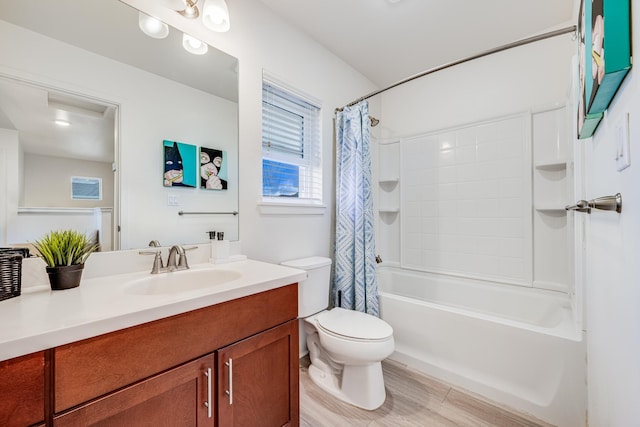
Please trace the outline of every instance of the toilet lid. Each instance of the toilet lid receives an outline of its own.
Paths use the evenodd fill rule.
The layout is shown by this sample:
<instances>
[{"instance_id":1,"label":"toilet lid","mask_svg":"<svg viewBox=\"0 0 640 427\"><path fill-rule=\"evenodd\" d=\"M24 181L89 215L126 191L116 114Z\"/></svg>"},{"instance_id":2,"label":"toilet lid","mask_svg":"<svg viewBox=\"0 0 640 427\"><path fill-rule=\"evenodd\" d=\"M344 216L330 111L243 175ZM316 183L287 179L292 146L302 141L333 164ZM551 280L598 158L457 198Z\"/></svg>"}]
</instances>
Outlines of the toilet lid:
<instances>
[{"instance_id":1,"label":"toilet lid","mask_svg":"<svg viewBox=\"0 0 640 427\"><path fill-rule=\"evenodd\" d=\"M380 340L391 337L393 333L392 327L384 321L372 315L356 311L339 308L323 312L317 316L317 323L324 329L330 332L347 337L357 339Z\"/></svg>"}]
</instances>

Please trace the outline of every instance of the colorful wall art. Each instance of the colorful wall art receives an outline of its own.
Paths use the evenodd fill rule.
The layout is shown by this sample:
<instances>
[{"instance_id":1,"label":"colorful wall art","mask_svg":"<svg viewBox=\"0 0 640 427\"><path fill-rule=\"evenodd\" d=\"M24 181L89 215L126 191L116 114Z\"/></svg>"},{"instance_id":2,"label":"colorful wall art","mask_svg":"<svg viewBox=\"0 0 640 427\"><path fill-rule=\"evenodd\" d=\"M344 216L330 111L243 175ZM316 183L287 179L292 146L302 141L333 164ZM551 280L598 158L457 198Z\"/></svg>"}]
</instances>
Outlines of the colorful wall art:
<instances>
[{"instance_id":1,"label":"colorful wall art","mask_svg":"<svg viewBox=\"0 0 640 427\"><path fill-rule=\"evenodd\" d=\"M174 141L163 140L164 154L164 170L163 181L165 187L197 187L197 180L198 172L196 160L197 160L197 146Z\"/></svg>"},{"instance_id":2,"label":"colorful wall art","mask_svg":"<svg viewBox=\"0 0 640 427\"><path fill-rule=\"evenodd\" d=\"M200 187L204 189L219 190L227 190L227 157L225 152L221 150L210 148L200 147Z\"/></svg>"},{"instance_id":3,"label":"colorful wall art","mask_svg":"<svg viewBox=\"0 0 640 427\"><path fill-rule=\"evenodd\" d=\"M630 0L582 0L580 11L578 28L580 44L579 49L579 82L578 125L577 134L579 139L584 139L592 136L621 84L631 67L631 35Z\"/></svg>"}]
</instances>

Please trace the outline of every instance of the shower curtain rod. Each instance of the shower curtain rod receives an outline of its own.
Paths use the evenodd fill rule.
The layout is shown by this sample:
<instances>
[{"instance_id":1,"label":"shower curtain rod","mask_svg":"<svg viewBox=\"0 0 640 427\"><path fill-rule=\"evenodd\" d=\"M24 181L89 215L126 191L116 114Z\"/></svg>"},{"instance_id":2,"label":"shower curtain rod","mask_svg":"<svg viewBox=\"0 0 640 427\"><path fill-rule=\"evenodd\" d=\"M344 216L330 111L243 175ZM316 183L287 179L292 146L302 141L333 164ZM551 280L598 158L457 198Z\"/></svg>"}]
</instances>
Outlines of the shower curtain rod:
<instances>
[{"instance_id":1,"label":"shower curtain rod","mask_svg":"<svg viewBox=\"0 0 640 427\"><path fill-rule=\"evenodd\" d=\"M432 68L395 83L385 88L372 92L349 103L344 107L335 109L336 113L343 110L345 107L349 107L369 98L406 83L433 73L439 71L473 60L504 51L513 48L565 34L570 33L575 33L577 29L575 25L533 36L503 45L474 55L442 65Z\"/></svg>"}]
</instances>

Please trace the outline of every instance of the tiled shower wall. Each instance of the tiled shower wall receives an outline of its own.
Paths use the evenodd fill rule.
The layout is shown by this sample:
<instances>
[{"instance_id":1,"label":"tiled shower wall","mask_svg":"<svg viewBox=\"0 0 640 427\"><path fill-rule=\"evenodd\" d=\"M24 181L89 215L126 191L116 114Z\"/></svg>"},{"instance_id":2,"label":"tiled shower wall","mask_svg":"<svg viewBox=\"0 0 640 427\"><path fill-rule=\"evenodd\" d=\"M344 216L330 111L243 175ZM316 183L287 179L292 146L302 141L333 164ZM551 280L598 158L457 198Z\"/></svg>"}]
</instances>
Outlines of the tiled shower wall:
<instances>
[{"instance_id":1,"label":"tiled shower wall","mask_svg":"<svg viewBox=\"0 0 640 427\"><path fill-rule=\"evenodd\" d=\"M400 213L402 220L400 244L401 264L403 268L439 273L452 274L516 284L531 285L532 278L531 227L531 175L530 120L528 115L518 115L491 121L408 138L400 141L399 151L400 159ZM385 159L380 158L381 175L385 168Z\"/></svg>"}]
</instances>

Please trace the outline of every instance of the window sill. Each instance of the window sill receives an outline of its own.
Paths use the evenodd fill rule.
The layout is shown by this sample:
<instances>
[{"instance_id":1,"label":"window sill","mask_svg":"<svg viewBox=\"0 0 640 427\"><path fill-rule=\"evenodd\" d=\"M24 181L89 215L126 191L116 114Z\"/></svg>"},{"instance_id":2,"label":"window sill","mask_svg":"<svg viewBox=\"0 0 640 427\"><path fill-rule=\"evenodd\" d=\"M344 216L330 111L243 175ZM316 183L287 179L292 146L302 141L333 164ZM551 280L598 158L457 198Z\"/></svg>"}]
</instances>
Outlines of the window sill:
<instances>
[{"instance_id":1,"label":"window sill","mask_svg":"<svg viewBox=\"0 0 640 427\"><path fill-rule=\"evenodd\" d=\"M260 201L257 205L260 213L266 215L323 215L326 210L326 206L321 204L299 203L288 203L264 201Z\"/></svg>"}]
</instances>

